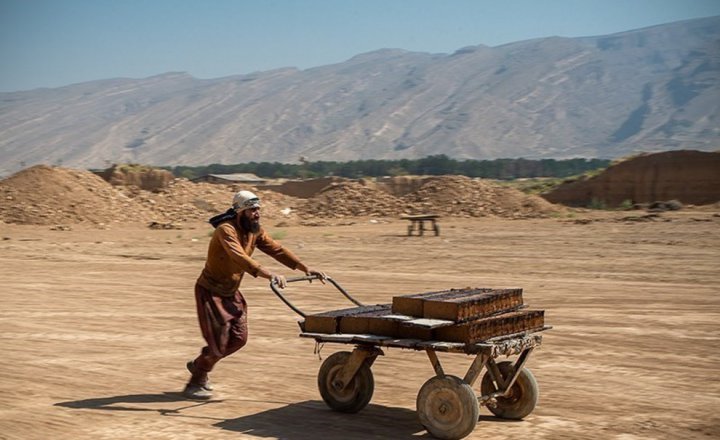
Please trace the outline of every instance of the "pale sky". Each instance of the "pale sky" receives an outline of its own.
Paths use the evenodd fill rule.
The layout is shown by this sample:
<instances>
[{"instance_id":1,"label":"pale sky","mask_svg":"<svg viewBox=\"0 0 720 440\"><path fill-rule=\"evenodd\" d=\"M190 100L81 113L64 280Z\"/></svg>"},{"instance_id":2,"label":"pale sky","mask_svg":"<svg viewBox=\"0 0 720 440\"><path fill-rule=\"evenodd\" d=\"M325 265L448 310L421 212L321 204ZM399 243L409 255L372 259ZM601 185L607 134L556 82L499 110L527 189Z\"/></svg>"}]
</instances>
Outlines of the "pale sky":
<instances>
[{"instance_id":1,"label":"pale sky","mask_svg":"<svg viewBox=\"0 0 720 440\"><path fill-rule=\"evenodd\" d=\"M482 44L492 46L539 37L557 36L572 37L602 35L681 20L720 15L720 0L316 0L0 0L0 92L59 86L87 81L120 77L141 78L169 72L186 72L198 78L213 78L285 67L307 68L342 62L358 54L385 48L396 48L419 52L450 53L462 47Z\"/></svg>"}]
</instances>

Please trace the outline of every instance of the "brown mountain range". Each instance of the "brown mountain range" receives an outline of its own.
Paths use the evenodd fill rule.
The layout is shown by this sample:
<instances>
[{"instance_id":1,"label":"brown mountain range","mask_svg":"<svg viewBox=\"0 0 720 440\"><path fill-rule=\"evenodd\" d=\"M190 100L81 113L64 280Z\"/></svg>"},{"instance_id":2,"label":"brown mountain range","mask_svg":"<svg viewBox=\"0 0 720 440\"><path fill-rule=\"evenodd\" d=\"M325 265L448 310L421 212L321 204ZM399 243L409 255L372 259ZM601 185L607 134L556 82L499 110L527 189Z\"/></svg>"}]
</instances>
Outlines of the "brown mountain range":
<instances>
[{"instance_id":1,"label":"brown mountain range","mask_svg":"<svg viewBox=\"0 0 720 440\"><path fill-rule=\"evenodd\" d=\"M429 54L385 49L356 56L342 63L304 70L290 68L207 80L197 79L182 73L171 73L143 79L108 79L55 88L0 94L0 176L39 162L79 167L102 167L111 162L134 162L158 165L229 163L256 161L339 160L416 158L439 153L458 158L489 159L503 157L548 158L590 157L613 158L637 152L688 149L711 151L720 149L720 16L673 23L605 36L578 38L543 38L494 47L470 46L449 54Z\"/></svg>"}]
</instances>

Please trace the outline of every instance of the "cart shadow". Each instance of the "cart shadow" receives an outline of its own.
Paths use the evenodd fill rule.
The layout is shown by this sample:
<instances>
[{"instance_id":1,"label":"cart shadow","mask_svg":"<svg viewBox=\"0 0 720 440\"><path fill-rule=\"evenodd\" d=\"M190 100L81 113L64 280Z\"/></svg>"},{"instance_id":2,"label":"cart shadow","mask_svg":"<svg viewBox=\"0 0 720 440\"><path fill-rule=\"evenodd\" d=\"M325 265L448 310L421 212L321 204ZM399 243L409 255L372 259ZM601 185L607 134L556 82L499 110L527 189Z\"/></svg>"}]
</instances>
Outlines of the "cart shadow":
<instances>
[{"instance_id":1,"label":"cart shadow","mask_svg":"<svg viewBox=\"0 0 720 440\"><path fill-rule=\"evenodd\" d=\"M280 407L241 417L223 420L217 417L197 416L183 414L184 410L205 405L224 402L224 400L193 401L187 399L177 392L165 392L154 394L136 394L93 398L55 403L54 406L76 409L87 409L107 411L122 411L155 412L163 416L174 416L207 419L217 421L212 425L218 428L257 437L276 438L291 440L314 440L318 438L341 438L349 440L358 440L372 438L405 439L432 438L421 425L414 410L374 404L370 404L357 414L349 414L332 411L321 400L312 400L290 404ZM479 422L512 423L517 421L500 419L496 417L480 415ZM160 408L147 406L158 404L165 407Z\"/></svg>"},{"instance_id":2,"label":"cart shadow","mask_svg":"<svg viewBox=\"0 0 720 440\"><path fill-rule=\"evenodd\" d=\"M410 409L371 404L358 413L349 414L332 411L321 401L316 399L292 404L250 415L227 420L213 425L219 428L252 436L293 440L314 440L320 438L341 438L349 440L357 440L371 438L406 439L431 438L420 424L415 411Z\"/></svg>"},{"instance_id":3,"label":"cart shadow","mask_svg":"<svg viewBox=\"0 0 720 440\"><path fill-rule=\"evenodd\" d=\"M502 418L492 415L480 415L477 423L506 423L510 424L519 423L523 423L524 421L520 419L506 419Z\"/></svg>"}]
</instances>

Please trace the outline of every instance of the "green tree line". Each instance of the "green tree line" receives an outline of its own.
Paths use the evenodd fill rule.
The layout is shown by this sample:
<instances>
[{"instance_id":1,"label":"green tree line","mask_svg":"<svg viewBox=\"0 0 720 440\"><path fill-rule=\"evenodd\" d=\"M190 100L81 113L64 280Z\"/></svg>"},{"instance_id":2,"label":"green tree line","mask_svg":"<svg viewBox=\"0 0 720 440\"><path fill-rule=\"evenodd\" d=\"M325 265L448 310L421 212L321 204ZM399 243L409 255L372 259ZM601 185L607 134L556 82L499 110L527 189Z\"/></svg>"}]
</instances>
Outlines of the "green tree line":
<instances>
[{"instance_id":1,"label":"green tree line","mask_svg":"<svg viewBox=\"0 0 720 440\"><path fill-rule=\"evenodd\" d=\"M589 159L581 158L557 160L553 159L530 160L526 159L460 160L450 158L445 155L434 155L419 159L381 160L361 160L345 162L328 161L306 162L295 164L272 162L252 162L232 165L214 164L199 166L177 166L168 168L176 177L185 177L191 179L209 174L251 173L264 178L309 178L329 176L338 176L351 178L410 175L455 175L506 180L521 178L548 177L564 178L607 167L611 161L602 159Z\"/></svg>"}]
</instances>

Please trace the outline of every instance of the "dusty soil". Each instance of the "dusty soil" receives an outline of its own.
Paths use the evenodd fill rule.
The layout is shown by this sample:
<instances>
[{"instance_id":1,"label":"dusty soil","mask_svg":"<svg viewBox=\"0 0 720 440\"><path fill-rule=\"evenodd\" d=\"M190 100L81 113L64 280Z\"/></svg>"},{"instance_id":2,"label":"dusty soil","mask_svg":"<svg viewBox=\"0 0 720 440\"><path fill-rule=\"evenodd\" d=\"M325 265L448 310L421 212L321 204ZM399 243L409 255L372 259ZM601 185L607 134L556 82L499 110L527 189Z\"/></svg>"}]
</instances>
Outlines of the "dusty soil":
<instances>
[{"instance_id":1,"label":"dusty soil","mask_svg":"<svg viewBox=\"0 0 720 440\"><path fill-rule=\"evenodd\" d=\"M194 313L192 286L204 262L209 226L189 222L182 230L151 230L145 225L74 225L68 230L51 230L51 226L0 224L0 337L4 360L0 375L0 439L219 439L258 438L306 439L429 438L414 414L417 391L434 372L424 353L391 348L373 366L376 386L372 404L355 416L332 412L321 402L315 378L322 359L349 346L327 343L317 356L313 342L298 337L297 317L273 296L264 280L248 278L243 287L250 306L250 342L242 351L220 363L211 378L216 383L216 398L200 403L183 400L179 393L188 377L183 364L197 354L202 342ZM482 407L480 422L469 438L624 439L707 439L720 437L720 381L716 380L720 361L720 270L720 218L715 209L673 211L654 217L624 213L580 213L549 219L441 218L442 236L406 237L404 221L360 218L339 226L268 226L306 261L326 271L364 303L387 303L393 295L468 286L523 287L526 304L546 310L546 322L554 326L527 364L540 383L540 405L523 421L502 421ZM350 305L331 286L291 284L287 294L306 311L322 311ZM440 355L447 373L463 376L471 358L460 354ZM258 260L279 269L273 261L260 254Z\"/></svg>"}]
</instances>

